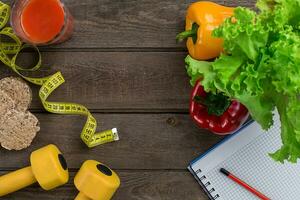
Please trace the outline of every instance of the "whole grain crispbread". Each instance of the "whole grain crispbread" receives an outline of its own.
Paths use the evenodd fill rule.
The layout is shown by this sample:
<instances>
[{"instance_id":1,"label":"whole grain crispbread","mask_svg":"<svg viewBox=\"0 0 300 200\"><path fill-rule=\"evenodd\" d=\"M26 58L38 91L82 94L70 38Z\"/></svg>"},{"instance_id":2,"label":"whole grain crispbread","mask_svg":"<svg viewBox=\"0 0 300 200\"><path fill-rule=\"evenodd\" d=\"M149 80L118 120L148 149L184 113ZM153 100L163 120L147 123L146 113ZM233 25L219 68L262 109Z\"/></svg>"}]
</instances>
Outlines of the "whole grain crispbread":
<instances>
[{"instance_id":1,"label":"whole grain crispbread","mask_svg":"<svg viewBox=\"0 0 300 200\"><path fill-rule=\"evenodd\" d=\"M0 91L0 120L2 116L9 110L11 110L15 108L15 103L13 99L5 92L1 90Z\"/></svg>"},{"instance_id":2,"label":"whole grain crispbread","mask_svg":"<svg viewBox=\"0 0 300 200\"><path fill-rule=\"evenodd\" d=\"M20 150L28 147L40 129L38 120L34 115L27 111L28 112L23 112L15 110L10 110L2 117L0 125L0 142L2 147L9 150Z\"/></svg>"},{"instance_id":3,"label":"whole grain crispbread","mask_svg":"<svg viewBox=\"0 0 300 200\"><path fill-rule=\"evenodd\" d=\"M25 112L29 107L32 99L32 92L30 88L21 78L13 77L7 77L0 80L0 90L4 91L5 92L14 100L16 108L14 109Z\"/></svg>"}]
</instances>

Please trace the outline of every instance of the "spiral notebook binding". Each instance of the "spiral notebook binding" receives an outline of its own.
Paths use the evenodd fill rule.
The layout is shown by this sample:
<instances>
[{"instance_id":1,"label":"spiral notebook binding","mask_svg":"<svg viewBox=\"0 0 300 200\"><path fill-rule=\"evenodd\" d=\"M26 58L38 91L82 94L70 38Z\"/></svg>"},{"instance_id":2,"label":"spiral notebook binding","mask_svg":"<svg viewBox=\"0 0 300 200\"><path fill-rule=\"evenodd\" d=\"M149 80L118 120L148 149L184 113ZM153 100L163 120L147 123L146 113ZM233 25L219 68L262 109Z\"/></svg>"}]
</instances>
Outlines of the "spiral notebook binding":
<instances>
[{"instance_id":1,"label":"spiral notebook binding","mask_svg":"<svg viewBox=\"0 0 300 200\"><path fill-rule=\"evenodd\" d=\"M212 187L212 185L210 181L208 181L206 176L204 175L201 176L202 171L203 170L199 169L198 170L194 172L197 177L197 178L205 191L205 192L209 195L210 199L215 200L221 197L220 196L220 195L216 193L216 191L214 187Z\"/></svg>"}]
</instances>

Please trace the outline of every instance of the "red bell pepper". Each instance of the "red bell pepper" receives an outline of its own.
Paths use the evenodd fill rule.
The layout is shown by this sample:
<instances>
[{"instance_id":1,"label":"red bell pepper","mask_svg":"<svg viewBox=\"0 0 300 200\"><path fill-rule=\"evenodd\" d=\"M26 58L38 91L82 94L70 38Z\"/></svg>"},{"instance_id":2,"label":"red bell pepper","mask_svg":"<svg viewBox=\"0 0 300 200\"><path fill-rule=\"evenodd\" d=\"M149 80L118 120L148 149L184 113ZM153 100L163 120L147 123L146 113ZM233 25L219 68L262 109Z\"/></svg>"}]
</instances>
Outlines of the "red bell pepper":
<instances>
[{"instance_id":1,"label":"red bell pepper","mask_svg":"<svg viewBox=\"0 0 300 200\"><path fill-rule=\"evenodd\" d=\"M220 93L218 94L206 93L200 81L197 82L192 92L190 102L190 114L195 123L202 128L207 129L216 134L221 135L225 135L230 134L240 128L243 123L248 119L249 113L246 107L240 103L235 100L231 100L227 97Z\"/></svg>"}]
</instances>

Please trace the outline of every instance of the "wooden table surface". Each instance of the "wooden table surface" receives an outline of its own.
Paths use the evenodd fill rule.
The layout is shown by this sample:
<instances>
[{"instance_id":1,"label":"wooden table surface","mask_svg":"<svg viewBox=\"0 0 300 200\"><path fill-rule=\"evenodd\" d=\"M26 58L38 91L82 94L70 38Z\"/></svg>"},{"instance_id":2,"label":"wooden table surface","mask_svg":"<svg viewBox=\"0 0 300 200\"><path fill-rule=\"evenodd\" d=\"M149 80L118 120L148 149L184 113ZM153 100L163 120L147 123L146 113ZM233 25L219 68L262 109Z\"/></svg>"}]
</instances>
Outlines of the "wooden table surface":
<instances>
[{"instance_id":1,"label":"wooden table surface","mask_svg":"<svg viewBox=\"0 0 300 200\"><path fill-rule=\"evenodd\" d=\"M42 48L44 68L35 75L42 76L61 70L67 82L58 89L50 99L56 101L66 101L84 104L92 111L99 124L98 130L103 130L115 127L119 129L121 141L104 145L89 149L83 144L79 136L86 118L77 116L64 116L46 113L39 102L37 95L38 87L31 85L34 93L31 111L35 113L40 120L41 130L30 148L17 152L0 149L0 175L28 165L30 152L43 146L52 143L56 144L64 153L67 160L71 175L69 183L55 190L48 192L42 191L37 184L0 199L11 200L32 200L36 199L51 200L66 200L73 199L77 192L72 182L75 174L84 160L95 159L107 164L117 171L121 179L121 187L112 199L120 200L203 200L207 198L195 180L186 169L189 162L203 152L223 138L211 134L207 131L198 129L191 121L188 114L189 93L191 89L184 67L184 58L187 53L184 44L176 44L175 35L184 29L184 19L186 8L193 0L117 0L64 0L75 17L75 30L73 38L64 44ZM214 0L228 6L244 6L253 7L254 0ZM0 78L14 74L1 63L0 72ZM25 56L23 62L27 61Z\"/></svg>"}]
</instances>

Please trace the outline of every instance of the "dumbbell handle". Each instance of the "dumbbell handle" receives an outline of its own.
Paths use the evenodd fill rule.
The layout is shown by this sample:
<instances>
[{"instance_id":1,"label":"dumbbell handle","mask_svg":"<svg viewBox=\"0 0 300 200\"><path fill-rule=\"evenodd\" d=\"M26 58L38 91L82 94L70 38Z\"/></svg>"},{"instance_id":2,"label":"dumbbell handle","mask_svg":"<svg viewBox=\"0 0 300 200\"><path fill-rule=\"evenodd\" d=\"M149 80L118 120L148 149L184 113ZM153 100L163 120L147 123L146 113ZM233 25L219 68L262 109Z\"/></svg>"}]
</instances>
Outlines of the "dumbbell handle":
<instances>
[{"instance_id":1,"label":"dumbbell handle","mask_svg":"<svg viewBox=\"0 0 300 200\"><path fill-rule=\"evenodd\" d=\"M11 193L19 190L30 185L31 185L36 182L36 178L35 178L31 167L28 167L21 169L2 176L0 176L0 197L4 196Z\"/></svg>"},{"instance_id":2,"label":"dumbbell handle","mask_svg":"<svg viewBox=\"0 0 300 200\"><path fill-rule=\"evenodd\" d=\"M76 197L75 200L93 200L91 199L84 194L85 193L80 192Z\"/></svg>"}]
</instances>

